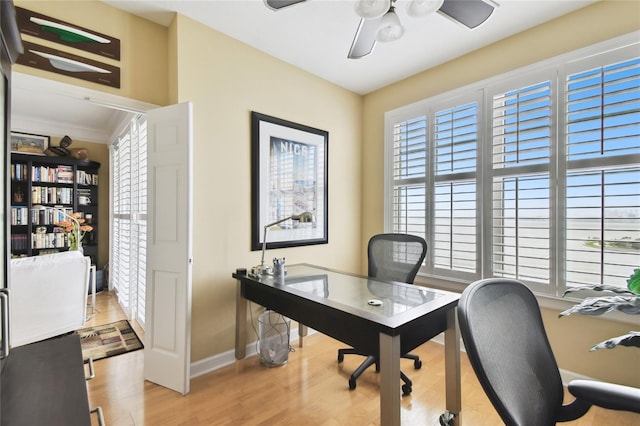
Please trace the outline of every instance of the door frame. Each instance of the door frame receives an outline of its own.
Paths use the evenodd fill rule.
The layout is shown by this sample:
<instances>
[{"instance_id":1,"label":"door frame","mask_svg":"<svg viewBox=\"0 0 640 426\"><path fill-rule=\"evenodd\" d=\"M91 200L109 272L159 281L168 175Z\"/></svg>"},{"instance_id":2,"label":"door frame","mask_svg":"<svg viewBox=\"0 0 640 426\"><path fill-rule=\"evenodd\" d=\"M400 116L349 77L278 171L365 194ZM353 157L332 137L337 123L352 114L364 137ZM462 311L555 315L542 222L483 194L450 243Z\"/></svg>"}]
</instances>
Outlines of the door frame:
<instances>
[{"instance_id":1,"label":"door frame","mask_svg":"<svg viewBox=\"0 0 640 426\"><path fill-rule=\"evenodd\" d=\"M51 107L58 110L59 102L69 103L77 108L100 107L104 108L106 112L121 111L120 120L116 120L111 129L107 130L102 142L108 145L117 137L125 126L135 114L145 113L160 106L157 105L99 91L43 78L24 73L12 71L11 91L14 95L23 88L45 98L55 104ZM68 131L68 125L56 126L56 121L48 120L39 120L35 117L15 116L15 111L11 111L12 126L16 131L27 124L30 133L49 134L62 137ZM106 132L93 132L85 127L78 126L71 131L78 131L76 138L98 143L96 135L104 135ZM191 317L192 306L188 306L187 317ZM62 117L59 122L66 123ZM185 374L190 375L189 370Z\"/></svg>"}]
</instances>

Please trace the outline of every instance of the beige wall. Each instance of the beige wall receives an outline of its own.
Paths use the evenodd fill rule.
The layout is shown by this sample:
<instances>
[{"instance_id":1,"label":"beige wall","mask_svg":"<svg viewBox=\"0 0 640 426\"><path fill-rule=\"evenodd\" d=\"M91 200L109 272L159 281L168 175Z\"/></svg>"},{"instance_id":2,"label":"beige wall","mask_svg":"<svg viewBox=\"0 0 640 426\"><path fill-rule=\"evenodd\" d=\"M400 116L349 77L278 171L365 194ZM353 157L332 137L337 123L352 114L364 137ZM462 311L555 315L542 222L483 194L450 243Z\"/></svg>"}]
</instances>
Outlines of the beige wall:
<instances>
[{"instance_id":1,"label":"beige wall","mask_svg":"<svg viewBox=\"0 0 640 426\"><path fill-rule=\"evenodd\" d=\"M603 1L524 32L375 92L364 97L362 167L362 209L368 213L362 217L362 245L370 235L383 231L383 178L384 112L478 81L564 53L640 29L639 5L637 1ZM591 318L573 316L559 320L555 310L544 309L543 314L553 348L561 368L588 376L636 386L640 386L640 376L637 372L637 362L640 356L638 349L624 348L593 353L588 351L591 346L609 337L623 334L637 326L609 321L605 317ZM366 252L362 251L361 263L366 265Z\"/></svg>"},{"instance_id":2,"label":"beige wall","mask_svg":"<svg viewBox=\"0 0 640 426\"><path fill-rule=\"evenodd\" d=\"M287 263L312 262L344 270L357 270L359 264L360 216L361 97L284 63L187 18L179 16L169 31L176 35L177 77L177 101L192 101L194 112L194 234L192 360L198 360L232 349L234 345L235 282L230 275L238 267L250 267L260 262L260 253L250 251L251 206L250 201L250 112L255 111L324 130L329 131L329 244L268 251L268 258L285 256Z\"/></svg>"}]
</instances>

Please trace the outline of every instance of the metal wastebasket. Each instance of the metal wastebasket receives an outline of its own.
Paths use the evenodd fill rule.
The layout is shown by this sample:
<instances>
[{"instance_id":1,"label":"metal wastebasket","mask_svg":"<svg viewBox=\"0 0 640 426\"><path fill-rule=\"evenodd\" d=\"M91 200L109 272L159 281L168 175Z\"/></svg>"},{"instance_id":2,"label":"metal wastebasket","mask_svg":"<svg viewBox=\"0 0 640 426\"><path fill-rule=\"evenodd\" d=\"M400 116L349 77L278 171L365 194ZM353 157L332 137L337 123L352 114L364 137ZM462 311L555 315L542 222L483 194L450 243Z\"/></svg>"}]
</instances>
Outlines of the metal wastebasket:
<instances>
[{"instance_id":1,"label":"metal wastebasket","mask_svg":"<svg viewBox=\"0 0 640 426\"><path fill-rule=\"evenodd\" d=\"M258 327L259 337L258 344L261 363L269 367L279 366L287 363L289 351L290 327L290 320L278 313L273 311L267 310L258 317Z\"/></svg>"}]
</instances>

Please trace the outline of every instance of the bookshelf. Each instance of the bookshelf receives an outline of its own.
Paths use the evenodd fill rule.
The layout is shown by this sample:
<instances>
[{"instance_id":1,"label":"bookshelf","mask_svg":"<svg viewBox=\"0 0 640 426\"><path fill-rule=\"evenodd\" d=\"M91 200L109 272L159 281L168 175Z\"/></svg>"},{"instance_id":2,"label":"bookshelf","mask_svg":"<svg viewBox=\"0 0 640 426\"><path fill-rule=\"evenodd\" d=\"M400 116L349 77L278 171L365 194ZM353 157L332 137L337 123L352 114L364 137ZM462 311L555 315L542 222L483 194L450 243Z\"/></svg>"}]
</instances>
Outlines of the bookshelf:
<instances>
[{"instance_id":1,"label":"bookshelf","mask_svg":"<svg viewBox=\"0 0 640 426\"><path fill-rule=\"evenodd\" d=\"M86 233L82 241L84 254L91 257L93 265L97 264L98 245L98 172L100 164L96 162L76 159L69 157L53 157L11 153L11 190L10 195L11 257L31 256L69 250L69 244L65 234L55 223L66 220L62 214L50 209L42 209L38 206L51 207L69 214L77 212L93 227L92 231Z\"/></svg>"}]
</instances>

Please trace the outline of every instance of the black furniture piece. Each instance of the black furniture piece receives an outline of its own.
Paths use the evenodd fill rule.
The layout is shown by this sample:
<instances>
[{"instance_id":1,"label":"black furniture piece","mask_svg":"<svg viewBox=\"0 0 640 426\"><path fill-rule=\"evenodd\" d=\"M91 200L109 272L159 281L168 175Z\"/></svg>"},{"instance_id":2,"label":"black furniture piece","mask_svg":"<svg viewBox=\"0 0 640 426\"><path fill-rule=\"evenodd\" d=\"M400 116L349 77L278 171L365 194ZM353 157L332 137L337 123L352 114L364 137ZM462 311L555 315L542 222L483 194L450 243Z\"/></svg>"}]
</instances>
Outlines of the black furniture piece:
<instances>
[{"instance_id":1,"label":"black furniture piece","mask_svg":"<svg viewBox=\"0 0 640 426\"><path fill-rule=\"evenodd\" d=\"M482 386L496 410L506 425L531 426L553 425L558 422L575 420L585 414L592 405L618 410L640 412L640 389L619 385L586 380L572 380L568 386L569 392L576 397L575 401L563 406L563 387L558 367L545 331L538 303L533 293L520 281L508 279L487 279L473 283L464 290L457 309L460 329L469 359Z\"/></svg>"},{"instance_id":2,"label":"black furniture piece","mask_svg":"<svg viewBox=\"0 0 640 426\"><path fill-rule=\"evenodd\" d=\"M301 264L287 267L287 275L282 277L248 275L242 268L231 275L238 280L236 299L236 338L235 355L238 360L246 358L248 321L248 300L280 313L293 320L305 325L354 347L360 347L372 354L379 355L380 367L380 425L400 426L400 355L408 352L445 331L445 359L446 409L453 417L453 425L459 424L461 406L459 340L455 317L455 307L460 294L396 282L386 282L374 278L344 273L311 265ZM381 306L368 305L368 300L378 298L381 291L386 295Z\"/></svg>"},{"instance_id":3,"label":"black furniture piece","mask_svg":"<svg viewBox=\"0 0 640 426\"><path fill-rule=\"evenodd\" d=\"M104 425L104 420L101 409L90 410L88 401L86 381L79 336L74 334L46 340L11 349L2 372L2 413L1 426L62 425L91 426L90 412L97 412L99 424Z\"/></svg>"},{"instance_id":4,"label":"black furniture piece","mask_svg":"<svg viewBox=\"0 0 640 426\"><path fill-rule=\"evenodd\" d=\"M385 233L372 236L368 244L368 275L379 279L413 284L414 280L427 252L427 245L425 240L419 236L394 233ZM338 349L338 362L343 363L344 355L351 354L367 357L349 377L349 389L353 390L357 386L356 381L366 369L375 364L377 373L379 370L379 364L377 356L357 348ZM402 389L404 395L410 394L412 390L412 382L401 370L401 378L404 383ZM402 357L413 360L415 369L421 369L422 363L417 355L410 354L403 354Z\"/></svg>"},{"instance_id":5,"label":"black furniture piece","mask_svg":"<svg viewBox=\"0 0 640 426\"><path fill-rule=\"evenodd\" d=\"M94 230L85 234L82 244L84 254L91 257L93 266L98 264L98 176L100 163L87 160L81 160L70 157L54 157L11 153L11 213L8 217L11 221L11 256L33 256L46 253L67 250L69 246L59 247L52 241L56 226L45 218L45 211L33 212L38 206L42 206L79 213ZM44 236L48 238L37 239Z\"/></svg>"}]
</instances>

